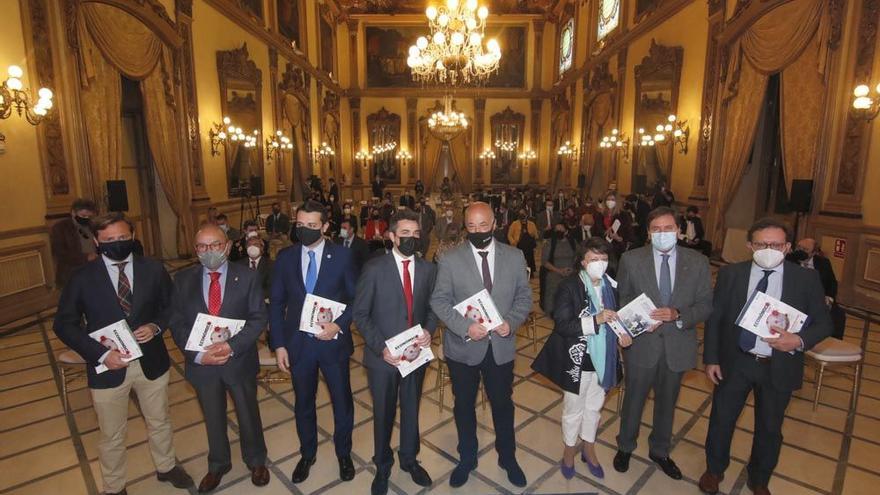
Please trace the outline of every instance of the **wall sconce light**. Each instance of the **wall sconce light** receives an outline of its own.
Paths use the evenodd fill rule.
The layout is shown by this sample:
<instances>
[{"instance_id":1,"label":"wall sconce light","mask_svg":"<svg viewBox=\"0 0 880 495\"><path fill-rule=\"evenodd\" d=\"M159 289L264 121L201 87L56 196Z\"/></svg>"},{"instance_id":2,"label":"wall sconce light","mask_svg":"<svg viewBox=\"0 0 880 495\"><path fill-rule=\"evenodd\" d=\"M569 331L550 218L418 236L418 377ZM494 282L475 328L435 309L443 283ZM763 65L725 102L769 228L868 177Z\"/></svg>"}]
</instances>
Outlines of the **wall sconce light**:
<instances>
[{"instance_id":1,"label":"wall sconce light","mask_svg":"<svg viewBox=\"0 0 880 495\"><path fill-rule=\"evenodd\" d=\"M315 149L315 155L320 159L326 157L330 157L335 156L335 151L326 142L322 142L320 146Z\"/></svg>"},{"instance_id":2,"label":"wall sconce light","mask_svg":"<svg viewBox=\"0 0 880 495\"><path fill-rule=\"evenodd\" d=\"M487 163L490 161L495 159L496 155L494 151L490 149L486 148L479 156L479 158L485 162L483 163Z\"/></svg>"},{"instance_id":3,"label":"wall sconce light","mask_svg":"<svg viewBox=\"0 0 880 495\"><path fill-rule=\"evenodd\" d=\"M213 123L208 133L211 145L211 155L215 156L220 154L220 145L225 149L228 142L241 142L247 148L252 148L256 146L259 133L256 129L252 131L252 134L245 134L242 128L232 124L229 117L223 117L221 124Z\"/></svg>"},{"instance_id":4,"label":"wall sconce light","mask_svg":"<svg viewBox=\"0 0 880 495\"><path fill-rule=\"evenodd\" d=\"M667 122L663 127L663 131L668 141L674 145L678 145L680 154L687 154L688 150L688 140L690 132L689 125L687 125L687 120L678 120L677 116L671 113L667 118Z\"/></svg>"},{"instance_id":5,"label":"wall sconce light","mask_svg":"<svg viewBox=\"0 0 880 495\"><path fill-rule=\"evenodd\" d=\"M360 161L363 167L366 167L368 163L374 157L368 152L363 150L359 151L355 154L355 160Z\"/></svg>"},{"instance_id":6,"label":"wall sconce light","mask_svg":"<svg viewBox=\"0 0 880 495\"><path fill-rule=\"evenodd\" d=\"M576 147L571 145L571 141L567 141L557 149L557 155L561 157L573 158L576 154Z\"/></svg>"},{"instance_id":7,"label":"wall sconce light","mask_svg":"<svg viewBox=\"0 0 880 495\"><path fill-rule=\"evenodd\" d=\"M629 147L630 141L623 132L621 134L617 128L611 130L611 135L603 137L599 144L599 148L611 151L612 153L622 151L624 160L628 160Z\"/></svg>"},{"instance_id":8,"label":"wall sconce light","mask_svg":"<svg viewBox=\"0 0 880 495\"><path fill-rule=\"evenodd\" d=\"M53 106L53 92L47 88L40 88L37 94L38 98L36 104L32 103L32 98L28 91L23 88L22 78L24 74L20 66L13 65L8 67L8 77L0 87L0 119L10 118L13 108L20 117L24 117L30 124L35 126L41 123ZM5 142L5 136L0 132L0 142Z\"/></svg>"},{"instance_id":9,"label":"wall sconce light","mask_svg":"<svg viewBox=\"0 0 880 495\"><path fill-rule=\"evenodd\" d=\"M274 158L280 158L284 152L290 152L293 148L293 144L287 136L283 135L282 131L277 130L271 140L267 139L265 144L267 157L267 160L271 160Z\"/></svg>"},{"instance_id":10,"label":"wall sconce light","mask_svg":"<svg viewBox=\"0 0 880 495\"><path fill-rule=\"evenodd\" d=\"M854 97L851 111L855 117L869 121L873 120L880 112L880 83L875 88L875 96L869 96L870 92L869 85L862 84L855 87L853 93Z\"/></svg>"},{"instance_id":11,"label":"wall sconce light","mask_svg":"<svg viewBox=\"0 0 880 495\"><path fill-rule=\"evenodd\" d=\"M537 158L537 153L533 150L525 150L519 154L518 158L527 162L531 160L533 160Z\"/></svg>"},{"instance_id":12,"label":"wall sconce light","mask_svg":"<svg viewBox=\"0 0 880 495\"><path fill-rule=\"evenodd\" d=\"M636 141L635 145L643 147L646 146L655 146L656 142L655 140L656 136L645 132L645 128L639 128L637 132L638 132L639 136L639 140Z\"/></svg>"},{"instance_id":13,"label":"wall sconce light","mask_svg":"<svg viewBox=\"0 0 880 495\"><path fill-rule=\"evenodd\" d=\"M406 150L402 149L397 152L395 158L398 160L405 166L407 165L412 158L411 153Z\"/></svg>"}]
</instances>

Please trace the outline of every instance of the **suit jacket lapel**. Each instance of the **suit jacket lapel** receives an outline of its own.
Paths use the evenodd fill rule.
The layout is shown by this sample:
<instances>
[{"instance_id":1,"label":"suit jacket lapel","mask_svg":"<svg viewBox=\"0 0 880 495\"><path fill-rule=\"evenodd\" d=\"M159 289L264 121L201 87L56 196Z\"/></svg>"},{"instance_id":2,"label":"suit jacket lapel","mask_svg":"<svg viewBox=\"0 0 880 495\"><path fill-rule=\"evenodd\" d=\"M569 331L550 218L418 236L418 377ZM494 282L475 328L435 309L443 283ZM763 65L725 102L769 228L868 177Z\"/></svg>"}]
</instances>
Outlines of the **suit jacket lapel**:
<instances>
[{"instance_id":1,"label":"suit jacket lapel","mask_svg":"<svg viewBox=\"0 0 880 495\"><path fill-rule=\"evenodd\" d=\"M326 275L327 270L332 262L333 256L336 246L336 245L326 240L325 240L323 253L322 254L323 259L321 261L315 286L314 292L317 293L323 282L329 275Z\"/></svg>"},{"instance_id":2,"label":"suit jacket lapel","mask_svg":"<svg viewBox=\"0 0 880 495\"><path fill-rule=\"evenodd\" d=\"M672 296L672 300L675 300L676 295L680 293L679 288L685 286L684 282L687 275L688 267L682 252L682 248L676 247L677 252L676 257L675 275Z\"/></svg>"},{"instance_id":3,"label":"suit jacket lapel","mask_svg":"<svg viewBox=\"0 0 880 495\"><path fill-rule=\"evenodd\" d=\"M407 318L406 305L403 289L403 283L400 275L400 271L397 267L397 260L393 254L390 253L385 255L388 275L393 277L394 281L389 284L393 289L397 302L396 306L399 314L404 321ZM418 278L415 275L415 267L413 262L410 267L410 272L413 294L414 310L415 308L415 284Z\"/></svg>"},{"instance_id":4,"label":"suit jacket lapel","mask_svg":"<svg viewBox=\"0 0 880 495\"><path fill-rule=\"evenodd\" d=\"M100 288L102 286L107 293L106 297L108 301L112 301L118 311L121 319L125 317L124 313L119 305L117 288L113 286L111 278L108 269L103 259L99 254L99 258L96 261L96 273L99 279L102 279L98 283Z\"/></svg>"},{"instance_id":5,"label":"suit jacket lapel","mask_svg":"<svg viewBox=\"0 0 880 495\"><path fill-rule=\"evenodd\" d=\"M796 307L793 303L789 301L789 296L797 292L796 288L796 284L795 277L790 275L786 276L786 273L791 271L784 268L783 273L781 300L787 304ZM788 264L785 261L784 264ZM790 266L785 268L791 268Z\"/></svg>"},{"instance_id":6,"label":"suit jacket lapel","mask_svg":"<svg viewBox=\"0 0 880 495\"><path fill-rule=\"evenodd\" d=\"M143 260L138 256L132 256L132 279L138 276L139 272L141 274L138 285L139 290L135 292L132 288L132 304L131 313L132 315L137 314L140 305L143 301L143 298L138 296L148 293L150 287L146 287L147 279L143 271ZM133 285L133 280L131 280L129 284Z\"/></svg>"},{"instance_id":7,"label":"suit jacket lapel","mask_svg":"<svg viewBox=\"0 0 880 495\"><path fill-rule=\"evenodd\" d=\"M299 243L296 252L296 261L295 263L296 271L293 278L297 281L299 287L305 294L305 283L303 275L303 265L302 256L304 247Z\"/></svg>"},{"instance_id":8,"label":"suit jacket lapel","mask_svg":"<svg viewBox=\"0 0 880 495\"><path fill-rule=\"evenodd\" d=\"M656 272L655 260L652 246L647 248L645 257L643 260L643 269L645 276L649 278L650 282L648 285L650 293L646 294L654 301L659 302L660 298L659 287Z\"/></svg>"},{"instance_id":9,"label":"suit jacket lapel","mask_svg":"<svg viewBox=\"0 0 880 495\"><path fill-rule=\"evenodd\" d=\"M238 266L231 263L227 263L227 267L226 280L222 292L221 307L219 316L227 317L227 311L230 307L229 301L231 301L231 295L234 290L237 290L239 283L239 275L236 273Z\"/></svg>"},{"instance_id":10,"label":"suit jacket lapel","mask_svg":"<svg viewBox=\"0 0 880 495\"><path fill-rule=\"evenodd\" d=\"M206 291L204 274L205 274L205 268L200 266L199 266L198 270L195 270L196 281L196 285L199 289L198 294L199 305L200 311L205 314L209 314L207 303L205 296Z\"/></svg>"}]
</instances>

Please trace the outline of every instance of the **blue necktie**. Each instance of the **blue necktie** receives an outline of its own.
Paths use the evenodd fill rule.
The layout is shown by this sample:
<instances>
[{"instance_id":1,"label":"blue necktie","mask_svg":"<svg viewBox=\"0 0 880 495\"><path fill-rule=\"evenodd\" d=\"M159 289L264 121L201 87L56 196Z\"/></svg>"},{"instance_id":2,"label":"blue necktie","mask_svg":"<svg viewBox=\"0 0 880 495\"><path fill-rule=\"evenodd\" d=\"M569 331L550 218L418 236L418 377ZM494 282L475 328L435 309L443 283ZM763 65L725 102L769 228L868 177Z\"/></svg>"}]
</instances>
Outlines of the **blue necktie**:
<instances>
[{"instance_id":1,"label":"blue necktie","mask_svg":"<svg viewBox=\"0 0 880 495\"><path fill-rule=\"evenodd\" d=\"M741 329L739 344L741 349L746 352L751 352L755 347L757 340L757 335L744 329ZM772 270L763 270L764 275L755 288L755 292L766 292L769 284L769 276L775 272Z\"/></svg>"},{"instance_id":2,"label":"blue necktie","mask_svg":"<svg viewBox=\"0 0 880 495\"><path fill-rule=\"evenodd\" d=\"M662 254L662 261L659 284L660 299L661 304L665 307L669 306L672 295L672 288L671 275L669 263L669 254Z\"/></svg>"},{"instance_id":3,"label":"blue necktie","mask_svg":"<svg viewBox=\"0 0 880 495\"><path fill-rule=\"evenodd\" d=\"M314 251L308 251L309 260L309 264L307 268L307 271L305 283L306 293L313 293L314 288L316 284L317 278L317 266Z\"/></svg>"}]
</instances>

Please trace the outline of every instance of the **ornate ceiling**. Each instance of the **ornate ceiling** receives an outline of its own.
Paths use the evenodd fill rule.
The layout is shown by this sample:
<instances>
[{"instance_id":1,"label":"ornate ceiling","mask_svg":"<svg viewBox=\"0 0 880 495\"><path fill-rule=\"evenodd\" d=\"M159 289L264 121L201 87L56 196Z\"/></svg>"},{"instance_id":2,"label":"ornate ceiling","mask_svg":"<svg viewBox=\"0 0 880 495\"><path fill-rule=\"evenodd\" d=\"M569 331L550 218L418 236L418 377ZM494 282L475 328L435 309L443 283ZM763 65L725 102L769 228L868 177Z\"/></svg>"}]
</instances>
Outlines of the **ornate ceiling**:
<instances>
[{"instance_id":1,"label":"ornate ceiling","mask_svg":"<svg viewBox=\"0 0 880 495\"><path fill-rule=\"evenodd\" d=\"M441 0L335 0L341 11L351 14L402 14L423 13L429 3L436 3ZM492 14L540 14L549 12L559 0L483 0L479 3L486 5Z\"/></svg>"}]
</instances>

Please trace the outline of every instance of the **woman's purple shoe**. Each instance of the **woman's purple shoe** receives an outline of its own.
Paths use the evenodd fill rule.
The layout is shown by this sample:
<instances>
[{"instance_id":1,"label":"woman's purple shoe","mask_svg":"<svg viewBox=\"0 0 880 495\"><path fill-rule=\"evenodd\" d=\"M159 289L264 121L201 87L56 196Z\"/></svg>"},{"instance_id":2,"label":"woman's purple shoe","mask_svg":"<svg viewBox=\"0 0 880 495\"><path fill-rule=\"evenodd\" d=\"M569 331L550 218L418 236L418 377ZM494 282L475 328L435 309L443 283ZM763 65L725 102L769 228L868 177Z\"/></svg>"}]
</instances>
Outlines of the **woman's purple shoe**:
<instances>
[{"instance_id":1,"label":"woman's purple shoe","mask_svg":"<svg viewBox=\"0 0 880 495\"><path fill-rule=\"evenodd\" d=\"M564 477L569 480L573 478L575 474L575 469L574 465L570 466L565 466L564 460L560 461L560 466L561 472Z\"/></svg>"},{"instance_id":2,"label":"woman's purple shoe","mask_svg":"<svg viewBox=\"0 0 880 495\"><path fill-rule=\"evenodd\" d=\"M600 464L592 465L586 457L582 451L581 458L583 462L587 464L588 469L593 476L599 479L604 479L604 470Z\"/></svg>"}]
</instances>

